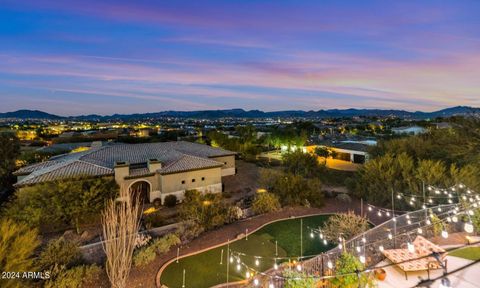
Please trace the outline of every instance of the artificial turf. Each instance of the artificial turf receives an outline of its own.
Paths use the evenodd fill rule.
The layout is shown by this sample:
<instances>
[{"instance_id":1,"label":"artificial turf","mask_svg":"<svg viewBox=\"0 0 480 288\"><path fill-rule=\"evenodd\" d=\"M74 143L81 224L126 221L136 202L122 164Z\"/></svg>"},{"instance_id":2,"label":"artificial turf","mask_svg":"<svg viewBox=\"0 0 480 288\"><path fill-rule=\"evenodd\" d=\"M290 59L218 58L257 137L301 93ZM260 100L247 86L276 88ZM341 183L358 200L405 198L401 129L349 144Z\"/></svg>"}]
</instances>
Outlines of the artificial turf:
<instances>
[{"instance_id":1,"label":"artificial turf","mask_svg":"<svg viewBox=\"0 0 480 288\"><path fill-rule=\"evenodd\" d=\"M480 260L480 247L468 247L466 248L465 248L453 251L448 254L451 256L453 256L462 258L474 261L479 260Z\"/></svg>"},{"instance_id":2,"label":"artificial turf","mask_svg":"<svg viewBox=\"0 0 480 288\"><path fill-rule=\"evenodd\" d=\"M241 257L242 261L250 267L254 267L258 271L264 271L274 266L275 248L275 241L277 241L278 247L278 257L288 256L292 257L318 254L332 248L334 244L324 245L317 235L313 238L310 237L311 228L321 227L328 218L326 215L321 215L283 220L269 224L248 236L248 241L244 238L230 243L230 250L243 253L247 255ZM183 277L183 271L185 268L185 287L209 287L226 282L227 278L227 244L201 253L184 258L179 260L179 263L174 262L167 266L161 276L161 283L171 288L178 288L182 287ZM237 271L237 264L235 260L229 267L229 282L245 279L245 268L241 267L241 271ZM301 219L303 219L303 253L300 253ZM252 256L261 256L269 258L259 258L259 267L255 266L255 258ZM223 249L223 259L221 259L222 251Z\"/></svg>"}]
</instances>

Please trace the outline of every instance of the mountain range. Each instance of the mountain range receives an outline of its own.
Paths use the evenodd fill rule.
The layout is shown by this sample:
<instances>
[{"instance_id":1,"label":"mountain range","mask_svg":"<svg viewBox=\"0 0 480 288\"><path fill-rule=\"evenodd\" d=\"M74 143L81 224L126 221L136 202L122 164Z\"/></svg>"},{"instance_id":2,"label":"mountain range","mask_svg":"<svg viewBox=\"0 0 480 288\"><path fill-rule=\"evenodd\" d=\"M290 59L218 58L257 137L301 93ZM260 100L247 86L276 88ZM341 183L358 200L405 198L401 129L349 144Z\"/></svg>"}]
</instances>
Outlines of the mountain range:
<instances>
[{"instance_id":1,"label":"mountain range","mask_svg":"<svg viewBox=\"0 0 480 288\"><path fill-rule=\"evenodd\" d=\"M464 106L457 106L432 112L423 112L421 111L411 112L403 110L383 109L333 109L313 111L291 110L268 112L257 110L232 109L218 110L184 111L167 111L150 113L134 114L115 114L106 116L94 115L68 116L69 117L60 116L37 110L20 110L12 112L0 113L0 118L23 119L72 120L106 121L111 120L136 120L162 118L170 117L175 118L198 118L203 119L226 118L325 118L336 118L361 116L374 117L384 117L393 116L401 118L422 119L457 116L480 116L480 108Z\"/></svg>"}]
</instances>

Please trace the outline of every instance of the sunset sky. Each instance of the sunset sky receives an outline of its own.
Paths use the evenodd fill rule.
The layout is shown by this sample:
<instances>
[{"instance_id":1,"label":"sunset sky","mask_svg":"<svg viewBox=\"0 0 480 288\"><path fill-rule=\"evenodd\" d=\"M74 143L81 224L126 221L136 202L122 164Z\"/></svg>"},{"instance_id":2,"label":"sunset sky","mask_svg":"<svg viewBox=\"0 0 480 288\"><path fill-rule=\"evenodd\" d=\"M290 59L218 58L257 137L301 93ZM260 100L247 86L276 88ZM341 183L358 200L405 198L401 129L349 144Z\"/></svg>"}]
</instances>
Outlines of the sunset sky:
<instances>
[{"instance_id":1,"label":"sunset sky","mask_svg":"<svg viewBox=\"0 0 480 288\"><path fill-rule=\"evenodd\" d=\"M273 110L315 110L333 108L382 108L431 111L458 105L480 106L480 1L319 1L114 1L84 0L80 1L0 0L0 112L22 109L37 109L61 115L131 113L171 110L196 110L234 108Z\"/></svg>"}]
</instances>

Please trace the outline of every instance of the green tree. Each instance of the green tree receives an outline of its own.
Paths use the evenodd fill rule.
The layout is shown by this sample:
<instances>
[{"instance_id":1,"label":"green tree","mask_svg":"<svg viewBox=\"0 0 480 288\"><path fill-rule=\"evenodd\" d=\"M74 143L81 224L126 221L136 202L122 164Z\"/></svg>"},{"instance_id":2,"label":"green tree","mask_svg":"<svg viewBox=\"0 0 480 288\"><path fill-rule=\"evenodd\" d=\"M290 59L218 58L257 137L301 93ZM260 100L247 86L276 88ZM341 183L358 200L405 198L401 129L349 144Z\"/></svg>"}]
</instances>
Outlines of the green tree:
<instances>
[{"instance_id":1,"label":"green tree","mask_svg":"<svg viewBox=\"0 0 480 288\"><path fill-rule=\"evenodd\" d=\"M113 177L108 177L104 178L90 178L67 180L63 180L38 184L33 186L23 187L16 192L14 200L10 203L4 213L8 216L18 221L22 221L36 227L41 224L45 224L49 226L56 224L70 225L76 227L78 232L80 223L90 219L93 216L98 216L105 206L106 200L116 197L118 193L118 187Z\"/></svg>"},{"instance_id":2,"label":"green tree","mask_svg":"<svg viewBox=\"0 0 480 288\"><path fill-rule=\"evenodd\" d=\"M317 177L323 173L325 169L325 166L320 164L317 158L314 154L307 153L297 150L297 151L284 154L283 158L284 168L285 172L310 178L313 177Z\"/></svg>"},{"instance_id":3,"label":"green tree","mask_svg":"<svg viewBox=\"0 0 480 288\"><path fill-rule=\"evenodd\" d=\"M0 132L0 197L1 193L11 189L11 186L14 181L12 174L16 167L16 160L20 153L20 143L17 137L13 133L7 132Z\"/></svg>"},{"instance_id":4,"label":"green tree","mask_svg":"<svg viewBox=\"0 0 480 288\"><path fill-rule=\"evenodd\" d=\"M38 239L37 231L34 229L30 229L27 225L15 222L9 219L2 219L0 222L0 271L31 271L35 268L32 255L33 256L36 249L40 243ZM6 279L0 279L0 287L21 287L21 282L17 279L10 280Z\"/></svg>"},{"instance_id":5,"label":"green tree","mask_svg":"<svg viewBox=\"0 0 480 288\"><path fill-rule=\"evenodd\" d=\"M268 191L277 195L283 205L310 205L316 207L322 206L324 202L324 196L321 191L322 187L321 181L317 178L307 179L301 176L268 169L263 169L260 173L260 184L268 190Z\"/></svg>"},{"instance_id":6,"label":"green tree","mask_svg":"<svg viewBox=\"0 0 480 288\"><path fill-rule=\"evenodd\" d=\"M347 240L352 238L368 230L369 226L367 219L359 216L352 212L342 213L336 214L330 217L329 218L322 229L325 236L329 241L337 241L340 235Z\"/></svg>"},{"instance_id":7,"label":"green tree","mask_svg":"<svg viewBox=\"0 0 480 288\"><path fill-rule=\"evenodd\" d=\"M221 194L206 193L204 194L196 190L189 190L185 192L185 197L179 209L180 217L185 221L192 221L198 224L206 230L225 224L227 220L227 211L228 207L223 203Z\"/></svg>"},{"instance_id":8,"label":"green tree","mask_svg":"<svg viewBox=\"0 0 480 288\"><path fill-rule=\"evenodd\" d=\"M369 273L360 273L357 275L352 275L342 276L336 277L331 280L331 284L335 287L347 288L368 287L374 287L374 280ZM336 260L335 274L348 274L360 272L365 269L364 265L353 255L345 252Z\"/></svg>"},{"instance_id":9,"label":"green tree","mask_svg":"<svg viewBox=\"0 0 480 288\"><path fill-rule=\"evenodd\" d=\"M252 204L252 209L255 214L260 214L272 212L277 211L281 208L281 205L279 200L277 196L271 193L267 192L262 192L264 193L259 193L256 195L254 200Z\"/></svg>"}]
</instances>

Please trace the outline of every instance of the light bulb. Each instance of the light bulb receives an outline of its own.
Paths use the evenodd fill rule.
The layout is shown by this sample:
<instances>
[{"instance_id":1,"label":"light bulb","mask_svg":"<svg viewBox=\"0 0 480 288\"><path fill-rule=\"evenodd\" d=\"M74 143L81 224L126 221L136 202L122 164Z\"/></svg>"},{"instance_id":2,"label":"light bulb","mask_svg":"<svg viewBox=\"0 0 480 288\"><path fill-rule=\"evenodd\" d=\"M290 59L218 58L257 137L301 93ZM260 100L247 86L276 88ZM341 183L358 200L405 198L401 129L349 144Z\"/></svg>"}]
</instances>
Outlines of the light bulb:
<instances>
[{"instance_id":1,"label":"light bulb","mask_svg":"<svg viewBox=\"0 0 480 288\"><path fill-rule=\"evenodd\" d=\"M411 220L407 220L407 224L410 225L411 225L412 221L411 223Z\"/></svg>"},{"instance_id":2,"label":"light bulb","mask_svg":"<svg viewBox=\"0 0 480 288\"><path fill-rule=\"evenodd\" d=\"M429 201L428 199L429 203L433 203L433 199L429 199Z\"/></svg>"},{"instance_id":3,"label":"light bulb","mask_svg":"<svg viewBox=\"0 0 480 288\"><path fill-rule=\"evenodd\" d=\"M329 260L328 259L327 266L330 270L331 269L333 268L333 263Z\"/></svg>"},{"instance_id":4,"label":"light bulb","mask_svg":"<svg viewBox=\"0 0 480 288\"><path fill-rule=\"evenodd\" d=\"M338 246L339 249L343 249L341 248L343 247L341 243L339 243Z\"/></svg>"},{"instance_id":5,"label":"light bulb","mask_svg":"<svg viewBox=\"0 0 480 288\"><path fill-rule=\"evenodd\" d=\"M356 251L358 252L362 251L361 250L360 246L356 246Z\"/></svg>"},{"instance_id":6,"label":"light bulb","mask_svg":"<svg viewBox=\"0 0 480 288\"><path fill-rule=\"evenodd\" d=\"M269 286L269 288L275 288L273 283L270 283Z\"/></svg>"},{"instance_id":7,"label":"light bulb","mask_svg":"<svg viewBox=\"0 0 480 288\"><path fill-rule=\"evenodd\" d=\"M249 271L246 272L246 277L247 279L250 278L251 275Z\"/></svg>"},{"instance_id":8,"label":"light bulb","mask_svg":"<svg viewBox=\"0 0 480 288\"><path fill-rule=\"evenodd\" d=\"M411 200L409 203L412 207L414 204Z\"/></svg>"},{"instance_id":9,"label":"light bulb","mask_svg":"<svg viewBox=\"0 0 480 288\"><path fill-rule=\"evenodd\" d=\"M364 254L363 256L362 254L359 258L361 263L364 264L366 261Z\"/></svg>"},{"instance_id":10,"label":"light bulb","mask_svg":"<svg viewBox=\"0 0 480 288\"><path fill-rule=\"evenodd\" d=\"M230 257L229 261L230 259L230 263L233 263L234 260L233 257Z\"/></svg>"},{"instance_id":11,"label":"light bulb","mask_svg":"<svg viewBox=\"0 0 480 288\"><path fill-rule=\"evenodd\" d=\"M410 219L410 215L407 214L406 217L406 219Z\"/></svg>"},{"instance_id":12,"label":"light bulb","mask_svg":"<svg viewBox=\"0 0 480 288\"><path fill-rule=\"evenodd\" d=\"M441 236L444 238L448 238L448 232L445 230L444 229L441 233Z\"/></svg>"},{"instance_id":13,"label":"light bulb","mask_svg":"<svg viewBox=\"0 0 480 288\"><path fill-rule=\"evenodd\" d=\"M302 268L300 264L299 263L296 267L297 270L300 271L302 270Z\"/></svg>"},{"instance_id":14,"label":"light bulb","mask_svg":"<svg viewBox=\"0 0 480 288\"><path fill-rule=\"evenodd\" d=\"M395 222L398 220L395 218L392 219L394 223Z\"/></svg>"},{"instance_id":15,"label":"light bulb","mask_svg":"<svg viewBox=\"0 0 480 288\"><path fill-rule=\"evenodd\" d=\"M369 206L368 209L368 211L372 211L372 207Z\"/></svg>"},{"instance_id":16,"label":"light bulb","mask_svg":"<svg viewBox=\"0 0 480 288\"><path fill-rule=\"evenodd\" d=\"M379 251L382 252L384 251L384 246L382 245L379 246Z\"/></svg>"},{"instance_id":17,"label":"light bulb","mask_svg":"<svg viewBox=\"0 0 480 288\"><path fill-rule=\"evenodd\" d=\"M274 263L274 269L277 270L278 268L278 264L276 263Z\"/></svg>"},{"instance_id":18,"label":"light bulb","mask_svg":"<svg viewBox=\"0 0 480 288\"><path fill-rule=\"evenodd\" d=\"M472 216L474 215L474 211L472 210L468 210L468 214Z\"/></svg>"},{"instance_id":19,"label":"light bulb","mask_svg":"<svg viewBox=\"0 0 480 288\"><path fill-rule=\"evenodd\" d=\"M322 239L324 238L324 237L322 233L321 232L319 236L321 240Z\"/></svg>"},{"instance_id":20,"label":"light bulb","mask_svg":"<svg viewBox=\"0 0 480 288\"><path fill-rule=\"evenodd\" d=\"M314 233L310 233L310 237L313 238L314 238Z\"/></svg>"},{"instance_id":21,"label":"light bulb","mask_svg":"<svg viewBox=\"0 0 480 288\"><path fill-rule=\"evenodd\" d=\"M258 279L254 279L254 285L257 286L259 285L259 280Z\"/></svg>"},{"instance_id":22,"label":"light bulb","mask_svg":"<svg viewBox=\"0 0 480 288\"><path fill-rule=\"evenodd\" d=\"M448 217L446 218L447 222L451 222L452 221L451 217Z\"/></svg>"},{"instance_id":23,"label":"light bulb","mask_svg":"<svg viewBox=\"0 0 480 288\"><path fill-rule=\"evenodd\" d=\"M258 266L260 265L260 263L259 259L256 259L255 261L255 265Z\"/></svg>"},{"instance_id":24,"label":"light bulb","mask_svg":"<svg viewBox=\"0 0 480 288\"><path fill-rule=\"evenodd\" d=\"M364 237L362 237L362 242L365 243L366 243L366 238Z\"/></svg>"},{"instance_id":25,"label":"light bulb","mask_svg":"<svg viewBox=\"0 0 480 288\"><path fill-rule=\"evenodd\" d=\"M426 209L426 205L424 203L422 206L422 209Z\"/></svg>"},{"instance_id":26,"label":"light bulb","mask_svg":"<svg viewBox=\"0 0 480 288\"><path fill-rule=\"evenodd\" d=\"M239 264L238 263L236 267L237 271L240 271L241 269L241 265Z\"/></svg>"},{"instance_id":27,"label":"light bulb","mask_svg":"<svg viewBox=\"0 0 480 288\"><path fill-rule=\"evenodd\" d=\"M328 244L326 239L323 240L324 245L327 245Z\"/></svg>"},{"instance_id":28,"label":"light bulb","mask_svg":"<svg viewBox=\"0 0 480 288\"><path fill-rule=\"evenodd\" d=\"M392 240L393 239L393 235L390 233L388 233L388 239Z\"/></svg>"},{"instance_id":29,"label":"light bulb","mask_svg":"<svg viewBox=\"0 0 480 288\"><path fill-rule=\"evenodd\" d=\"M417 231L418 234L422 234L423 232L422 228L418 228Z\"/></svg>"},{"instance_id":30,"label":"light bulb","mask_svg":"<svg viewBox=\"0 0 480 288\"><path fill-rule=\"evenodd\" d=\"M379 210L377 214L380 218L382 215L382 214Z\"/></svg>"},{"instance_id":31,"label":"light bulb","mask_svg":"<svg viewBox=\"0 0 480 288\"><path fill-rule=\"evenodd\" d=\"M440 212L442 211L441 207L438 207L437 211L438 209L438 212Z\"/></svg>"},{"instance_id":32,"label":"light bulb","mask_svg":"<svg viewBox=\"0 0 480 288\"><path fill-rule=\"evenodd\" d=\"M456 216L452 216L452 218L451 218L454 223L458 222L458 217Z\"/></svg>"},{"instance_id":33,"label":"light bulb","mask_svg":"<svg viewBox=\"0 0 480 288\"><path fill-rule=\"evenodd\" d=\"M415 246L410 242L407 243L407 248L410 253L414 253L415 251Z\"/></svg>"},{"instance_id":34,"label":"light bulb","mask_svg":"<svg viewBox=\"0 0 480 288\"><path fill-rule=\"evenodd\" d=\"M449 204L452 204L453 202L450 198L448 201Z\"/></svg>"},{"instance_id":35,"label":"light bulb","mask_svg":"<svg viewBox=\"0 0 480 288\"><path fill-rule=\"evenodd\" d=\"M427 225L431 225L431 221L428 219L427 218L426 223Z\"/></svg>"},{"instance_id":36,"label":"light bulb","mask_svg":"<svg viewBox=\"0 0 480 288\"><path fill-rule=\"evenodd\" d=\"M464 229L467 233L472 233L474 229L473 225L471 224L473 223L468 222L466 224L465 222Z\"/></svg>"},{"instance_id":37,"label":"light bulb","mask_svg":"<svg viewBox=\"0 0 480 288\"><path fill-rule=\"evenodd\" d=\"M397 199L401 199L401 195L399 193L397 196Z\"/></svg>"},{"instance_id":38,"label":"light bulb","mask_svg":"<svg viewBox=\"0 0 480 288\"><path fill-rule=\"evenodd\" d=\"M391 214L390 213L390 212L386 212L386 214L389 218Z\"/></svg>"}]
</instances>

